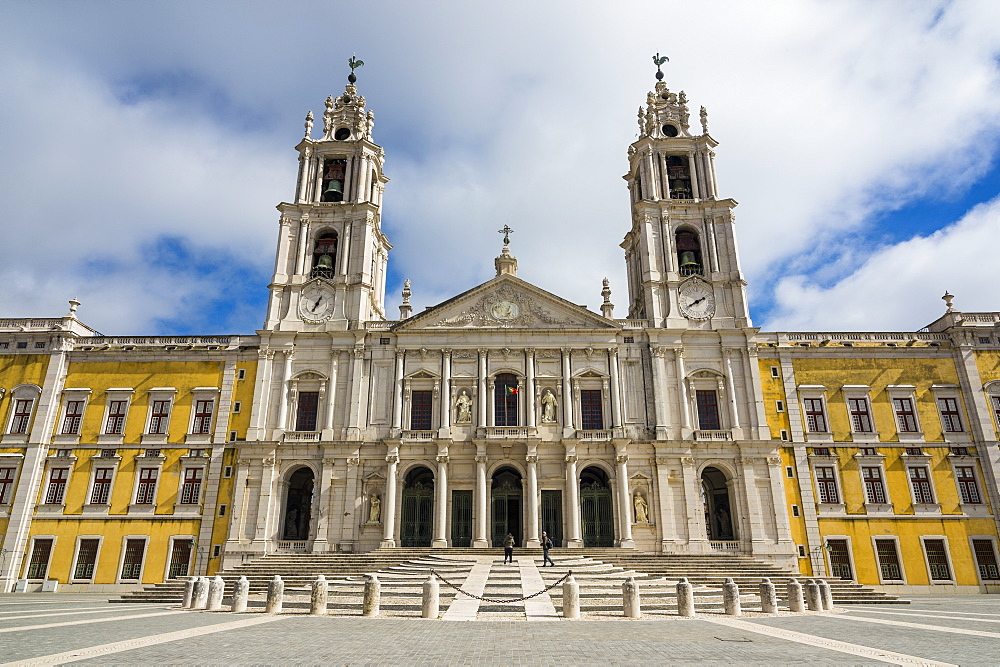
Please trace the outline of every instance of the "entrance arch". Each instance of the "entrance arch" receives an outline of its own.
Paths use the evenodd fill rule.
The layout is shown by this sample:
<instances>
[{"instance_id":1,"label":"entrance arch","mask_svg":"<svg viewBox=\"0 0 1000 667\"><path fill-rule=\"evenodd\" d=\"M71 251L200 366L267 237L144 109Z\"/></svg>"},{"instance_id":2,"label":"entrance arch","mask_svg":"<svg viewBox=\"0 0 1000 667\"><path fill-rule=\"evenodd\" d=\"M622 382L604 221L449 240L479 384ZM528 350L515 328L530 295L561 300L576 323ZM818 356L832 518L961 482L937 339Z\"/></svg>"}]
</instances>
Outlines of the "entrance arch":
<instances>
[{"instance_id":1,"label":"entrance arch","mask_svg":"<svg viewBox=\"0 0 1000 667\"><path fill-rule=\"evenodd\" d=\"M308 540L311 521L311 506L314 483L314 473L309 467L300 467L292 473L288 479L282 536L282 540L301 541Z\"/></svg>"},{"instance_id":2,"label":"entrance arch","mask_svg":"<svg viewBox=\"0 0 1000 667\"><path fill-rule=\"evenodd\" d=\"M738 540L732 517L732 506L727 475L718 468L709 466L704 469L701 475L705 522L708 535L710 540Z\"/></svg>"},{"instance_id":3,"label":"entrance arch","mask_svg":"<svg viewBox=\"0 0 1000 667\"><path fill-rule=\"evenodd\" d=\"M580 476L580 498L583 547L614 547L614 524L612 494L607 473L599 467L592 466L584 469Z\"/></svg>"},{"instance_id":4,"label":"entrance arch","mask_svg":"<svg viewBox=\"0 0 1000 667\"><path fill-rule=\"evenodd\" d=\"M432 538L434 507L434 477L432 471L425 467L421 466L413 469L406 475L402 492L402 508L400 534L400 542L402 547L430 547Z\"/></svg>"},{"instance_id":5,"label":"entrance arch","mask_svg":"<svg viewBox=\"0 0 1000 667\"><path fill-rule=\"evenodd\" d=\"M513 535L517 546L522 545L522 479L519 472L511 468L502 468L493 473L491 493L492 541L493 546L503 546L504 539L508 532Z\"/></svg>"}]
</instances>

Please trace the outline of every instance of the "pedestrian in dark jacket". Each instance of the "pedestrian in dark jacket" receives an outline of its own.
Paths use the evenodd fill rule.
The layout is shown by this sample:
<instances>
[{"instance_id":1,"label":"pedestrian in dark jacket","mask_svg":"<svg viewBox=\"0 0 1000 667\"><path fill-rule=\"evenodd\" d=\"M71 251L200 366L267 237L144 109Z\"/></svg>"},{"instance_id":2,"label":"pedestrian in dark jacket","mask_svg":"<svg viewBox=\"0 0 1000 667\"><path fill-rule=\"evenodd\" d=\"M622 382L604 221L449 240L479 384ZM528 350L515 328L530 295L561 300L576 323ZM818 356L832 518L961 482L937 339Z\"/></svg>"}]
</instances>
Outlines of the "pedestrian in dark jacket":
<instances>
[{"instance_id":1,"label":"pedestrian in dark jacket","mask_svg":"<svg viewBox=\"0 0 1000 667\"><path fill-rule=\"evenodd\" d=\"M513 563L513 550L515 543L514 536L510 533L508 533L504 540L504 564Z\"/></svg>"},{"instance_id":2,"label":"pedestrian in dark jacket","mask_svg":"<svg viewBox=\"0 0 1000 667\"><path fill-rule=\"evenodd\" d=\"M547 564L554 567L554 563L548 554L553 545L552 540L548 537L546 532L543 531L541 537L540 541L543 552L543 568Z\"/></svg>"}]
</instances>

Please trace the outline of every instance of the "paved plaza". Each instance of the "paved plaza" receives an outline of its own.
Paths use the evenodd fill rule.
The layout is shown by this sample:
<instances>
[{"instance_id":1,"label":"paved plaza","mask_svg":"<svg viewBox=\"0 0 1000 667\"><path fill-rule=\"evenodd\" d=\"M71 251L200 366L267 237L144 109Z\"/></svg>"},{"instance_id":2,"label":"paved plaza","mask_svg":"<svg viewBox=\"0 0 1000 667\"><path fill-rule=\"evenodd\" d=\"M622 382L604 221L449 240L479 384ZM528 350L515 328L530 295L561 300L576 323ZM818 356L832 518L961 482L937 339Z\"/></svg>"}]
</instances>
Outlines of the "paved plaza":
<instances>
[{"instance_id":1,"label":"paved plaza","mask_svg":"<svg viewBox=\"0 0 1000 667\"><path fill-rule=\"evenodd\" d=\"M281 615L188 611L166 604L108 604L106 594L0 594L0 658L3 664L59 664L72 662L102 664L321 664L630 664L711 663L1000 664L1000 607L997 596L915 597L911 605L859 605L823 613L735 618L705 613L693 619L659 615L655 620L525 621L506 620L470 622L408 618L313 617L297 609Z\"/></svg>"}]
</instances>

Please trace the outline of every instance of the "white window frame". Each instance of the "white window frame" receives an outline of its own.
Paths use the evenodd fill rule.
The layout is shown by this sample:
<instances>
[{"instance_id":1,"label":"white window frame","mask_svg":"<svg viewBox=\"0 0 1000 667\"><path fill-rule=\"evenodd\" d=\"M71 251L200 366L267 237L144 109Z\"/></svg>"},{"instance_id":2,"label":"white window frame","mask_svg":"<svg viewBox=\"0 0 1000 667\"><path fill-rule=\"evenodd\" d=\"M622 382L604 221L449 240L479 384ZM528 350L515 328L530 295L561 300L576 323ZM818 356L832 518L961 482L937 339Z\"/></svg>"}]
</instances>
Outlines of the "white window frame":
<instances>
[{"instance_id":1,"label":"white window frame","mask_svg":"<svg viewBox=\"0 0 1000 667\"><path fill-rule=\"evenodd\" d=\"M961 455L950 452L947 457L952 469L959 506L963 513L970 516L990 516L988 495L978 456L972 455ZM980 503L963 503L958 474L958 468L972 468L974 478L980 498Z\"/></svg>"},{"instance_id":2,"label":"white window frame","mask_svg":"<svg viewBox=\"0 0 1000 667\"><path fill-rule=\"evenodd\" d=\"M135 458L135 470L133 486L129 511L130 514L153 514L157 506L157 498L161 489L162 482L163 468L165 457L161 456L157 457L152 457L144 456ZM149 504L144 503L140 504L136 501L141 478L141 471L147 468L151 468L156 469L156 484L153 493L153 502Z\"/></svg>"},{"instance_id":3,"label":"white window frame","mask_svg":"<svg viewBox=\"0 0 1000 667\"><path fill-rule=\"evenodd\" d=\"M832 570L831 553L831 549L826 548L829 544L829 540L845 540L847 547L847 553L852 575L852 579L840 579L840 581L849 581L857 583L858 579L858 572L854 555L852 538L848 535L827 535L822 537L824 549L822 549L826 567L830 577L835 577Z\"/></svg>"},{"instance_id":4,"label":"white window frame","mask_svg":"<svg viewBox=\"0 0 1000 667\"><path fill-rule=\"evenodd\" d=\"M858 465L858 474L860 479L866 514L889 515L894 514L894 508L886 475L884 462L886 458L884 454L867 455L860 452L853 456ZM869 501L867 490L867 485L864 473L864 468L877 468L881 479L885 503L874 503Z\"/></svg>"},{"instance_id":5,"label":"white window frame","mask_svg":"<svg viewBox=\"0 0 1000 667\"><path fill-rule=\"evenodd\" d=\"M218 387L195 387L191 392L190 412L184 444L206 445L211 444L216 426L219 418L219 407L221 391ZM209 427L207 433L194 433L196 417L196 408L199 401L208 401L212 401L212 409L209 421Z\"/></svg>"},{"instance_id":6,"label":"white window frame","mask_svg":"<svg viewBox=\"0 0 1000 667\"><path fill-rule=\"evenodd\" d=\"M1000 380L994 380L984 384L984 389L988 406L993 418L993 422L996 435L1000 439Z\"/></svg>"},{"instance_id":7,"label":"white window frame","mask_svg":"<svg viewBox=\"0 0 1000 667\"><path fill-rule=\"evenodd\" d=\"M915 514L940 514L941 510L940 498L933 477L933 470L931 466L931 456L927 454L914 455L910 454L902 454L902 458L907 481ZM913 468L921 468L925 470L933 501L932 503L918 503L913 484L911 473Z\"/></svg>"},{"instance_id":8,"label":"white window frame","mask_svg":"<svg viewBox=\"0 0 1000 667\"><path fill-rule=\"evenodd\" d=\"M47 457L44 473L42 478L43 483L36 507L36 514L62 514L65 507L66 494L74 476L75 465L78 459L75 455L59 456L59 450L56 454ZM62 499L59 503L46 503L51 479L52 471L58 468L67 468L68 472Z\"/></svg>"},{"instance_id":9,"label":"white window frame","mask_svg":"<svg viewBox=\"0 0 1000 667\"><path fill-rule=\"evenodd\" d=\"M92 392L91 388L65 388L62 393L62 401L53 436L53 443L60 445L74 445L79 443L83 428L84 420ZM74 401L82 401L83 405L80 415L80 424L75 433L64 433L65 420L67 419L69 403Z\"/></svg>"},{"instance_id":10,"label":"white window frame","mask_svg":"<svg viewBox=\"0 0 1000 667\"><path fill-rule=\"evenodd\" d=\"M834 452L828 455L809 454L809 458L816 503L817 511L826 516L846 514L846 507L841 476L839 456ZM833 468L834 482L837 490L838 502L834 503L825 503L821 501L817 468Z\"/></svg>"},{"instance_id":11,"label":"white window frame","mask_svg":"<svg viewBox=\"0 0 1000 667\"><path fill-rule=\"evenodd\" d=\"M875 565L878 573L880 585L895 585L906 584L907 578L903 553L898 536L894 535L882 534L884 535L872 535L871 540ZM895 543L897 561L900 572L900 579L888 579L884 578L879 557L877 545L877 541L891 541Z\"/></svg>"},{"instance_id":12,"label":"white window frame","mask_svg":"<svg viewBox=\"0 0 1000 667\"><path fill-rule=\"evenodd\" d=\"M172 387L154 387L149 390L147 394L148 407L141 439L142 444L151 444L162 445L168 442L170 435L170 431L174 408L176 407L176 400L177 389ZM166 423L163 429L163 433L152 433L153 409L155 404L165 400L168 404Z\"/></svg>"},{"instance_id":13,"label":"white window frame","mask_svg":"<svg viewBox=\"0 0 1000 667\"><path fill-rule=\"evenodd\" d=\"M923 441L924 435L915 394L917 388L913 385L888 385L886 389L893 417L895 431L900 442ZM894 401L896 399L909 399L913 414L914 425L916 430L912 431L901 431L899 418Z\"/></svg>"},{"instance_id":14,"label":"white window frame","mask_svg":"<svg viewBox=\"0 0 1000 667\"><path fill-rule=\"evenodd\" d=\"M113 457L104 457L99 453L91 458L91 473L83 508L84 514L107 514L110 508L112 498L114 490L114 486L118 476L118 471L122 458L119 454ZM94 489L96 483L97 471L100 469L112 469L111 481L108 498L108 502L103 504L96 504L92 502Z\"/></svg>"},{"instance_id":15,"label":"white window frame","mask_svg":"<svg viewBox=\"0 0 1000 667\"><path fill-rule=\"evenodd\" d=\"M70 569L67 575L67 581L72 583L83 582L92 583L96 577L103 545L104 535L77 535L74 547L74 554L72 560ZM81 542L86 539L92 540L96 539L98 543L97 551L95 555L94 568L94 572L90 578L79 578L75 576L79 558Z\"/></svg>"},{"instance_id":16,"label":"white window frame","mask_svg":"<svg viewBox=\"0 0 1000 667\"><path fill-rule=\"evenodd\" d=\"M179 581L176 578L172 579L169 577L174 544L178 541L185 541L193 543L191 547L189 563L188 564L188 573L181 576L190 576L197 564L197 541L195 535L173 535L169 537L162 582Z\"/></svg>"},{"instance_id":17,"label":"white window frame","mask_svg":"<svg viewBox=\"0 0 1000 667\"><path fill-rule=\"evenodd\" d=\"M104 409L98 437L98 444L104 445L109 444L114 444L119 445L123 444L128 425L128 416L131 406L135 390L132 388L108 388L105 392L106 396ZM125 415L120 434L115 434L107 433L108 421L112 404L118 401L125 401Z\"/></svg>"},{"instance_id":18,"label":"white window frame","mask_svg":"<svg viewBox=\"0 0 1000 667\"><path fill-rule=\"evenodd\" d=\"M150 536L146 535L126 535L122 537L120 555L117 566L116 579L116 583L142 583L145 569L148 563ZM143 555L138 578L122 578L122 572L126 555L127 545L129 540L141 540L144 542Z\"/></svg>"},{"instance_id":19,"label":"white window frame","mask_svg":"<svg viewBox=\"0 0 1000 667\"><path fill-rule=\"evenodd\" d=\"M843 385L842 390L844 397L844 403L846 408L851 432L854 436L855 441L871 440L878 441L878 431L876 426L870 398L871 387L867 385ZM869 422L870 430L864 431L857 428L854 420L854 416L851 407L851 400L859 400L864 402Z\"/></svg>"},{"instance_id":20,"label":"white window frame","mask_svg":"<svg viewBox=\"0 0 1000 667\"><path fill-rule=\"evenodd\" d=\"M19 453L0 453L0 468L13 470L12 482L9 488L9 496L5 499L0 497L0 518L9 516L10 509L17 491L24 455Z\"/></svg>"},{"instance_id":21,"label":"white window frame","mask_svg":"<svg viewBox=\"0 0 1000 667\"><path fill-rule=\"evenodd\" d=\"M415 438L417 434L427 431L435 431L439 428L441 407L440 402L440 391L441 381L439 376L425 369L421 369L403 377L403 403L402 430ZM431 427L427 429L412 429L412 397L413 391L431 391ZM317 431L321 426L319 420L323 410L319 410L317 416Z\"/></svg>"},{"instance_id":22,"label":"white window frame","mask_svg":"<svg viewBox=\"0 0 1000 667\"><path fill-rule=\"evenodd\" d=\"M1000 551L998 547L997 537L990 535L968 535L968 542L973 562L980 585L987 586L996 586L1000 584L1000 580L996 579L991 579L987 580L983 579L980 570L980 565L977 559L974 546L974 541L977 540L989 541L992 546L994 556L997 561L998 567L1000 567Z\"/></svg>"},{"instance_id":23,"label":"white window frame","mask_svg":"<svg viewBox=\"0 0 1000 667\"><path fill-rule=\"evenodd\" d=\"M180 458L180 473L178 481L175 508L175 514L186 513L199 514L204 500L208 481L207 477L208 467L208 457L185 457ZM201 479L198 497L195 503L182 503L183 491L187 470L201 470Z\"/></svg>"},{"instance_id":24,"label":"white window frame","mask_svg":"<svg viewBox=\"0 0 1000 667\"><path fill-rule=\"evenodd\" d=\"M954 443L970 443L969 426L969 414L958 385L942 385L936 384L931 387L934 396L935 404L941 426L943 441ZM950 399L955 401L960 429L959 431L946 431L946 422L941 405L941 401Z\"/></svg>"},{"instance_id":25,"label":"white window frame","mask_svg":"<svg viewBox=\"0 0 1000 667\"><path fill-rule=\"evenodd\" d=\"M927 576L929 585L952 585L956 584L955 571L949 542L947 536L941 535L920 535L919 538ZM926 545L926 540L941 540L944 545L944 551L947 564L949 569L950 579L945 580L939 579L933 579L930 568Z\"/></svg>"},{"instance_id":26,"label":"white window frame","mask_svg":"<svg viewBox=\"0 0 1000 667\"><path fill-rule=\"evenodd\" d=\"M833 434L831 429L829 407L826 396L827 387L820 385L798 385L797 390L799 403L802 432L806 440L810 442L833 442ZM820 403L825 430L810 430L809 419L806 409L806 401L819 399Z\"/></svg>"},{"instance_id":27,"label":"white window frame","mask_svg":"<svg viewBox=\"0 0 1000 667\"><path fill-rule=\"evenodd\" d=\"M41 388L36 384L24 383L13 388L7 397L8 407L8 413L0 443L6 444L11 443L19 444L28 442L34 425L41 394ZM16 416L16 408L18 400L30 400L28 419L24 433L12 433Z\"/></svg>"},{"instance_id":28,"label":"white window frame","mask_svg":"<svg viewBox=\"0 0 1000 667\"><path fill-rule=\"evenodd\" d=\"M32 535L30 545L27 556L23 562L23 578L32 581L46 581L49 577L49 573L58 543L58 536L49 534L51 535ZM39 540L51 540L52 543L45 569L42 577L28 577L30 570L30 566L36 543Z\"/></svg>"}]
</instances>

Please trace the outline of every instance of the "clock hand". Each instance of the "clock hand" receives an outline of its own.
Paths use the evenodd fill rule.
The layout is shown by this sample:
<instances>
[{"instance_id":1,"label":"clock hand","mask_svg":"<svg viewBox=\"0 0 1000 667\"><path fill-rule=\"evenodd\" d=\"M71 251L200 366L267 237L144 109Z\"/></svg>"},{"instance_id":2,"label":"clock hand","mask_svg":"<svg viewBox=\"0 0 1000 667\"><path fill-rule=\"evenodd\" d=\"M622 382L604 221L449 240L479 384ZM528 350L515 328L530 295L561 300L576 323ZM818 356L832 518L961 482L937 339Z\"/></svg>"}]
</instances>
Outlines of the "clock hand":
<instances>
[{"instance_id":1,"label":"clock hand","mask_svg":"<svg viewBox=\"0 0 1000 667\"><path fill-rule=\"evenodd\" d=\"M313 306L310 310L310 312L315 312L318 306L322 300L322 296L320 296L316 301Z\"/></svg>"},{"instance_id":2,"label":"clock hand","mask_svg":"<svg viewBox=\"0 0 1000 667\"><path fill-rule=\"evenodd\" d=\"M705 300L707 298L704 296L692 302L688 306L693 306Z\"/></svg>"}]
</instances>

